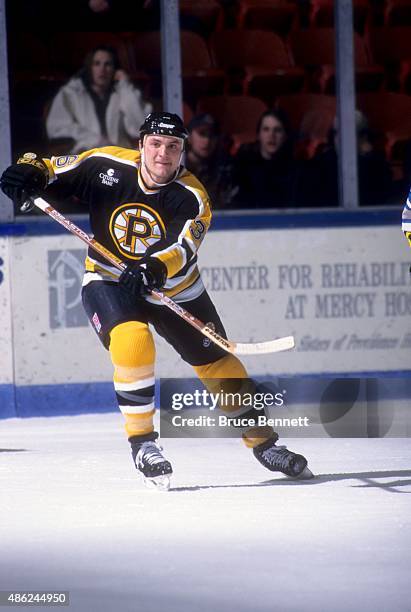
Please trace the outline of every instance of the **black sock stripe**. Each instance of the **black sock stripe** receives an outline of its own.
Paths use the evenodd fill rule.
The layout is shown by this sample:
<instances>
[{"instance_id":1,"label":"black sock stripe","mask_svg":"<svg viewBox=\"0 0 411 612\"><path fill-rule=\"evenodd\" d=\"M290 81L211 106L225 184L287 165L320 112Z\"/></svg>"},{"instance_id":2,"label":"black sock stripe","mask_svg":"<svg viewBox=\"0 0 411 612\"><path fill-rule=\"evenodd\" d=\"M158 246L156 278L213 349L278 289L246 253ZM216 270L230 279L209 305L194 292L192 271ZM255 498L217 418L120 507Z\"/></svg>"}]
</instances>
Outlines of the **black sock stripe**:
<instances>
[{"instance_id":1,"label":"black sock stripe","mask_svg":"<svg viewBox=\"0 0 411 612\"><path fill-rule=\"evenodd\" d=\"M116 392L117 399L119 406L128 405L143 406L152 403L154 400L154 395L148 397L135 395L136 394L131 394L124 392Z\"/></svg>"}]
</instances>

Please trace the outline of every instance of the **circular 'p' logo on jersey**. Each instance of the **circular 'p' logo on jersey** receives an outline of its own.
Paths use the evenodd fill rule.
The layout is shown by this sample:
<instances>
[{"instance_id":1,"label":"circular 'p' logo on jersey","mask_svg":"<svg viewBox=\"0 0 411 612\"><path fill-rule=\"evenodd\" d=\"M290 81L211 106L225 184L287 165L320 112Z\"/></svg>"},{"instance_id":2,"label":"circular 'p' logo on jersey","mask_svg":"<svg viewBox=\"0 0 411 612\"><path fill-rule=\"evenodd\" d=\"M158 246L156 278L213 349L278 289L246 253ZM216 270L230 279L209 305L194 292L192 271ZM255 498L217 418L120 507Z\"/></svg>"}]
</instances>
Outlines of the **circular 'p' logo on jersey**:
<instances>
[{"instance_id":1,"label":"circular 'p' logo on jersey","mask_svg":"<svg viewBox=\"0 0 411 612\"><path fill-rule=\"evenodd\" d=\"M161 239L165 237L165 230L163 222L157 212L145 204L136 203L122 204L113 213L110 220L110 232L116 246L120 253L129 257L137 259L143 256L147 248L151 246Z\"/></svg>"}]
</instances>

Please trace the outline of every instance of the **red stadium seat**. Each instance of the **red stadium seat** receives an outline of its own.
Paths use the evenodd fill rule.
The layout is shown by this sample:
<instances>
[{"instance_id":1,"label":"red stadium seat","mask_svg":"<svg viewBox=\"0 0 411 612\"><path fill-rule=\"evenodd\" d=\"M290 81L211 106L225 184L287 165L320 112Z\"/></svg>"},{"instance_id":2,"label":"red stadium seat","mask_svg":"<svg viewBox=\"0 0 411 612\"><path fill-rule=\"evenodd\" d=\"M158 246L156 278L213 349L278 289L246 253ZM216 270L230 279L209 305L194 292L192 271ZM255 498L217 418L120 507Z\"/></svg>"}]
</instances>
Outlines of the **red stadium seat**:
<instances>
[{"instance_id":1,"label":"red stadium seat","mask_svg":"<svg viewBox=\"0 0 411 612\"><path fill-rule=\"evenodd\" d=\"M310 4L309 15L309 22L311 27L334 27L334 0L312 0ZM368 0L353 0L353 15L354 29L359 32L363 32L370 8Z\"/></svg>"},{"instance_id":2,"label":"red stadium seat","mask_svg":"<svg viewBox=\"0 0 411 612\"><path fill-rule=\"evenodd\" d=\"M296 5L291 3L286 0L239 0L237 19L237 26L240 30L246 28L251 29L268 30L284 36L295 26L298 20L298 10Z\"/></svg>"},{"instance_id":3,"label":"red stadium seat","mask_svg":"<svg viewBox=\"0 0 411 612\"><path fill-rule=\"evenodd\" d=\"M410 91L411 69L411 27L407 26L394 26L390 27L370 28L367 34L369 48L373 57L376 62L385 66L387 74L387 88L390 89L404 91Z\"/></svg>"},{"instance_id":4,"label":"red stadium seat","mask_svg":"<svg viewBox=\"0 0 411 612\"><path fill-rule=\"evenodd\" d=\"M13 32L13 44L9 44L9 53L10 71L14 80L19 80L48 79L59 76L64 77L64 73L56 70L50 56L50 50L47 44L40 36L33 33L25 32Z\"/></svg>"},{"instance_id":5,"label":"red stadium seat","mask_svg":"<svg viewBox=\"0 0 411 612\"><path fill-rule=\"evenodd\" d=\"M380 64L395 62L399 62L403 60L411 59L411 27L407 26L390 27L370 28L367 33L367 37L371 53L374 61Z\"/></svg>"},{"instance_id":6,"label":"red stadium seat","mask_svg":"<svg viewBox=\"0 0 411 612\"><path fill-rule=\"evenodd\" d=\"M191 102L195 101L201 95L208 93L223 93L226 74L220 69L213 66L207 46L202 37L195 33L187 31L181 31L181 40L182 71L184 94L184 98ZM137 33L129 42L134 63L149 73L154 81L154 90L151 95L161 95L161 41L160 32Z\"/></svg>"},{"instance_id":7,"label":"red stadium seat","mask_svg":"<svg viewBox=\"0 0 411 612\"><path fill-rule=\"evenodd\" d=\"M383 141L387 158L390 160L400 158L402 149L406 141L411 139L411 97L404 94L393 93L389 92L382 92L378 93L365 93L357 95L357 107L364 113L368 120L370 127Z\"/></svg>"},{"instance_id":8,"label":"red stadium seat","mask_svg":"<svg viewBox=\"0 0 411 612\"><path fill-rule=\"evenodd\" d=\"M214 116L220 123L224 134L231 137L232 141L232 152L233 154L242 143L255 141L256 136L256 128L260 117L267 107L260 99L249 96L208 96L200 98L197 107L197 113L207 112Z\"/></svg>"},{"instance_id":9,"label":"red stadium seat","mask_svg":"<svg viewBox=\"0 0 411 612\"><path fill-rule=\"evenodd\" d=\"M400 26L411 25L411 5L410 0L387 0L384 11L384 23L388 26Z\"/></svg>"},{"instance_id":10,"label":"red stadium seat","mask_svg":"<svg viewBox=\"0 0 411 612\"><path fill-rule=\"evenodd\" d=\"M301 90L304 84L305 74L303 69L294 65L284 41L276 34L261 30L226 30L213 33L210 38L210 45L211 53L215 63L223 68L230 77L231 91L236 92L236 86L240 86L243 94L263 97L268 103L277 95Z\"/></svg>"},{"instance_id":11,"label":"red stadium seat","mask_svg":"<svg viewBox=\"0 0 411 612\"><path fill-rule=\"evenodd\" d=\"M322 93L334 93L335 89L335 30L331 28L312 28L291 34L291 46L297 65L304 65L310 76L310 88L314 91L318 91ZM384 72L383 68L372 63L364 40L358 33L354 33L355 74L356 78L356 87L358 91L374 91L380 88L384 79Z\"/></svg>"},{"instance_id":12,"label":"red stadium seat","mask_svg":"<svg viewBox=\"0 0 411 612\"><path fill-rule=\"evenodd\" d=\"M183 116L184 124L187 126L190 122L194 115L193 111L189 105L184 101L183 104Z\"/></svg>"},{"instance_id":13,"label":"red stadium seat","mask_svg":"<svg viewBox=\"0 0 411 612\"><path fill-rule=\"evenodd\" d=\"M179 5L179 9L181 17L186 17L184 24L185 29L193 29L188 27L189 20L192 20L194 30L203 33L207 36L214 30L223 28L224 14L221 4L216 0L180 0Z\"/></svg>"},{"instance_id":14,"label":"red stadium seat","mask_svg":"<svg viewBox=\"0 0 411 612\"><path fill-rule=\"evenodd\" d=\"M53 35L50 42L51 56L55 68L64 72L70 77L82 67L87 53L97 46L101 45L113 47L117 52L122 68L128 72L131 71L126 45L117 34L110 32L58 32Z\"/></svg>"},{"instance_id":15,"label":"red stadium seat","mask_svg":"<svg viewBox=\"0 0 411 612\"><path fill-rule=\"evenodd\" d=\"M277 101L277 106L285 111L290 119L291 125L296 135L296 153L299 158L310 158L327 143L329 132L332 126L334 118L336 114L336 100L334 96L308 93L300 93L300 94L281 96Z\"/></svg>"}]
</instances>

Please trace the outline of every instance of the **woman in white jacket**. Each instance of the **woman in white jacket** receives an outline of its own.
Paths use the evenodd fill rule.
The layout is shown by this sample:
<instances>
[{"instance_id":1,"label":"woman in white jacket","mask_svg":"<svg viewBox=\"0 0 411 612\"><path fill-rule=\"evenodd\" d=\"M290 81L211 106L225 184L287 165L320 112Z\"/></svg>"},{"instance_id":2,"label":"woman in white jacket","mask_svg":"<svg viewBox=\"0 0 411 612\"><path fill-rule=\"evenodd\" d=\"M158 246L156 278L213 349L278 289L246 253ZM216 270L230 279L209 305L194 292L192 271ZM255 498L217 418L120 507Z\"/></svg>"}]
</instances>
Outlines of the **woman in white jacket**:
<instances>
[{"instance_id":1,"label":"woman in white jacket","mask_svg":"<svg viewBox=\"0 0 411 612\"><path fill-rule=\"evenodd\" d=\"M59 90L51 105L46 121L47 134L50 140L61 139L72 139L73 143L70 152L75 153L97 147L109 145L116 145L128 148L135 148L138 139L139 129L145 118L152 110L152 105L144 101L140 91L130 82L126 73L120 69L116 52L109 47L99 46L87 55L83 69Z\"/></svg>"}]
</instances>

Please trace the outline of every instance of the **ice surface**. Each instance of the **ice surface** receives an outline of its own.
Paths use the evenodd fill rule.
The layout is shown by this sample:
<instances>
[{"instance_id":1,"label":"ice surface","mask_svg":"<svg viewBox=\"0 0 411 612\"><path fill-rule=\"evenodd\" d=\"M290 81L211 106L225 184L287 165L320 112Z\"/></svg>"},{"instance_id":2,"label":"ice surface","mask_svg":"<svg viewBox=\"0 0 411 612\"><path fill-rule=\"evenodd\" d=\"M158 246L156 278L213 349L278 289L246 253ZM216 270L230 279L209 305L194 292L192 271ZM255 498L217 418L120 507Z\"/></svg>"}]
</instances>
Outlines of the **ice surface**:
<instances>
[{"instance_id":1,"label":"ice surface","mask_svg":"<svg viewBox=\"0 0 411 612\"><path fill-rule=\"evenodd\" d=\"M81 416L0 421L0 590L70 590L70 611L89 612L268 612L411 611L411 445L409 439L287 439L287 446L306 455L316 478L308 481L293 481L265 471L238 439L163 440L163 446L175 469L170 493L145 490L133 466L119 414Z\"/></svg>"}]
</instances>

